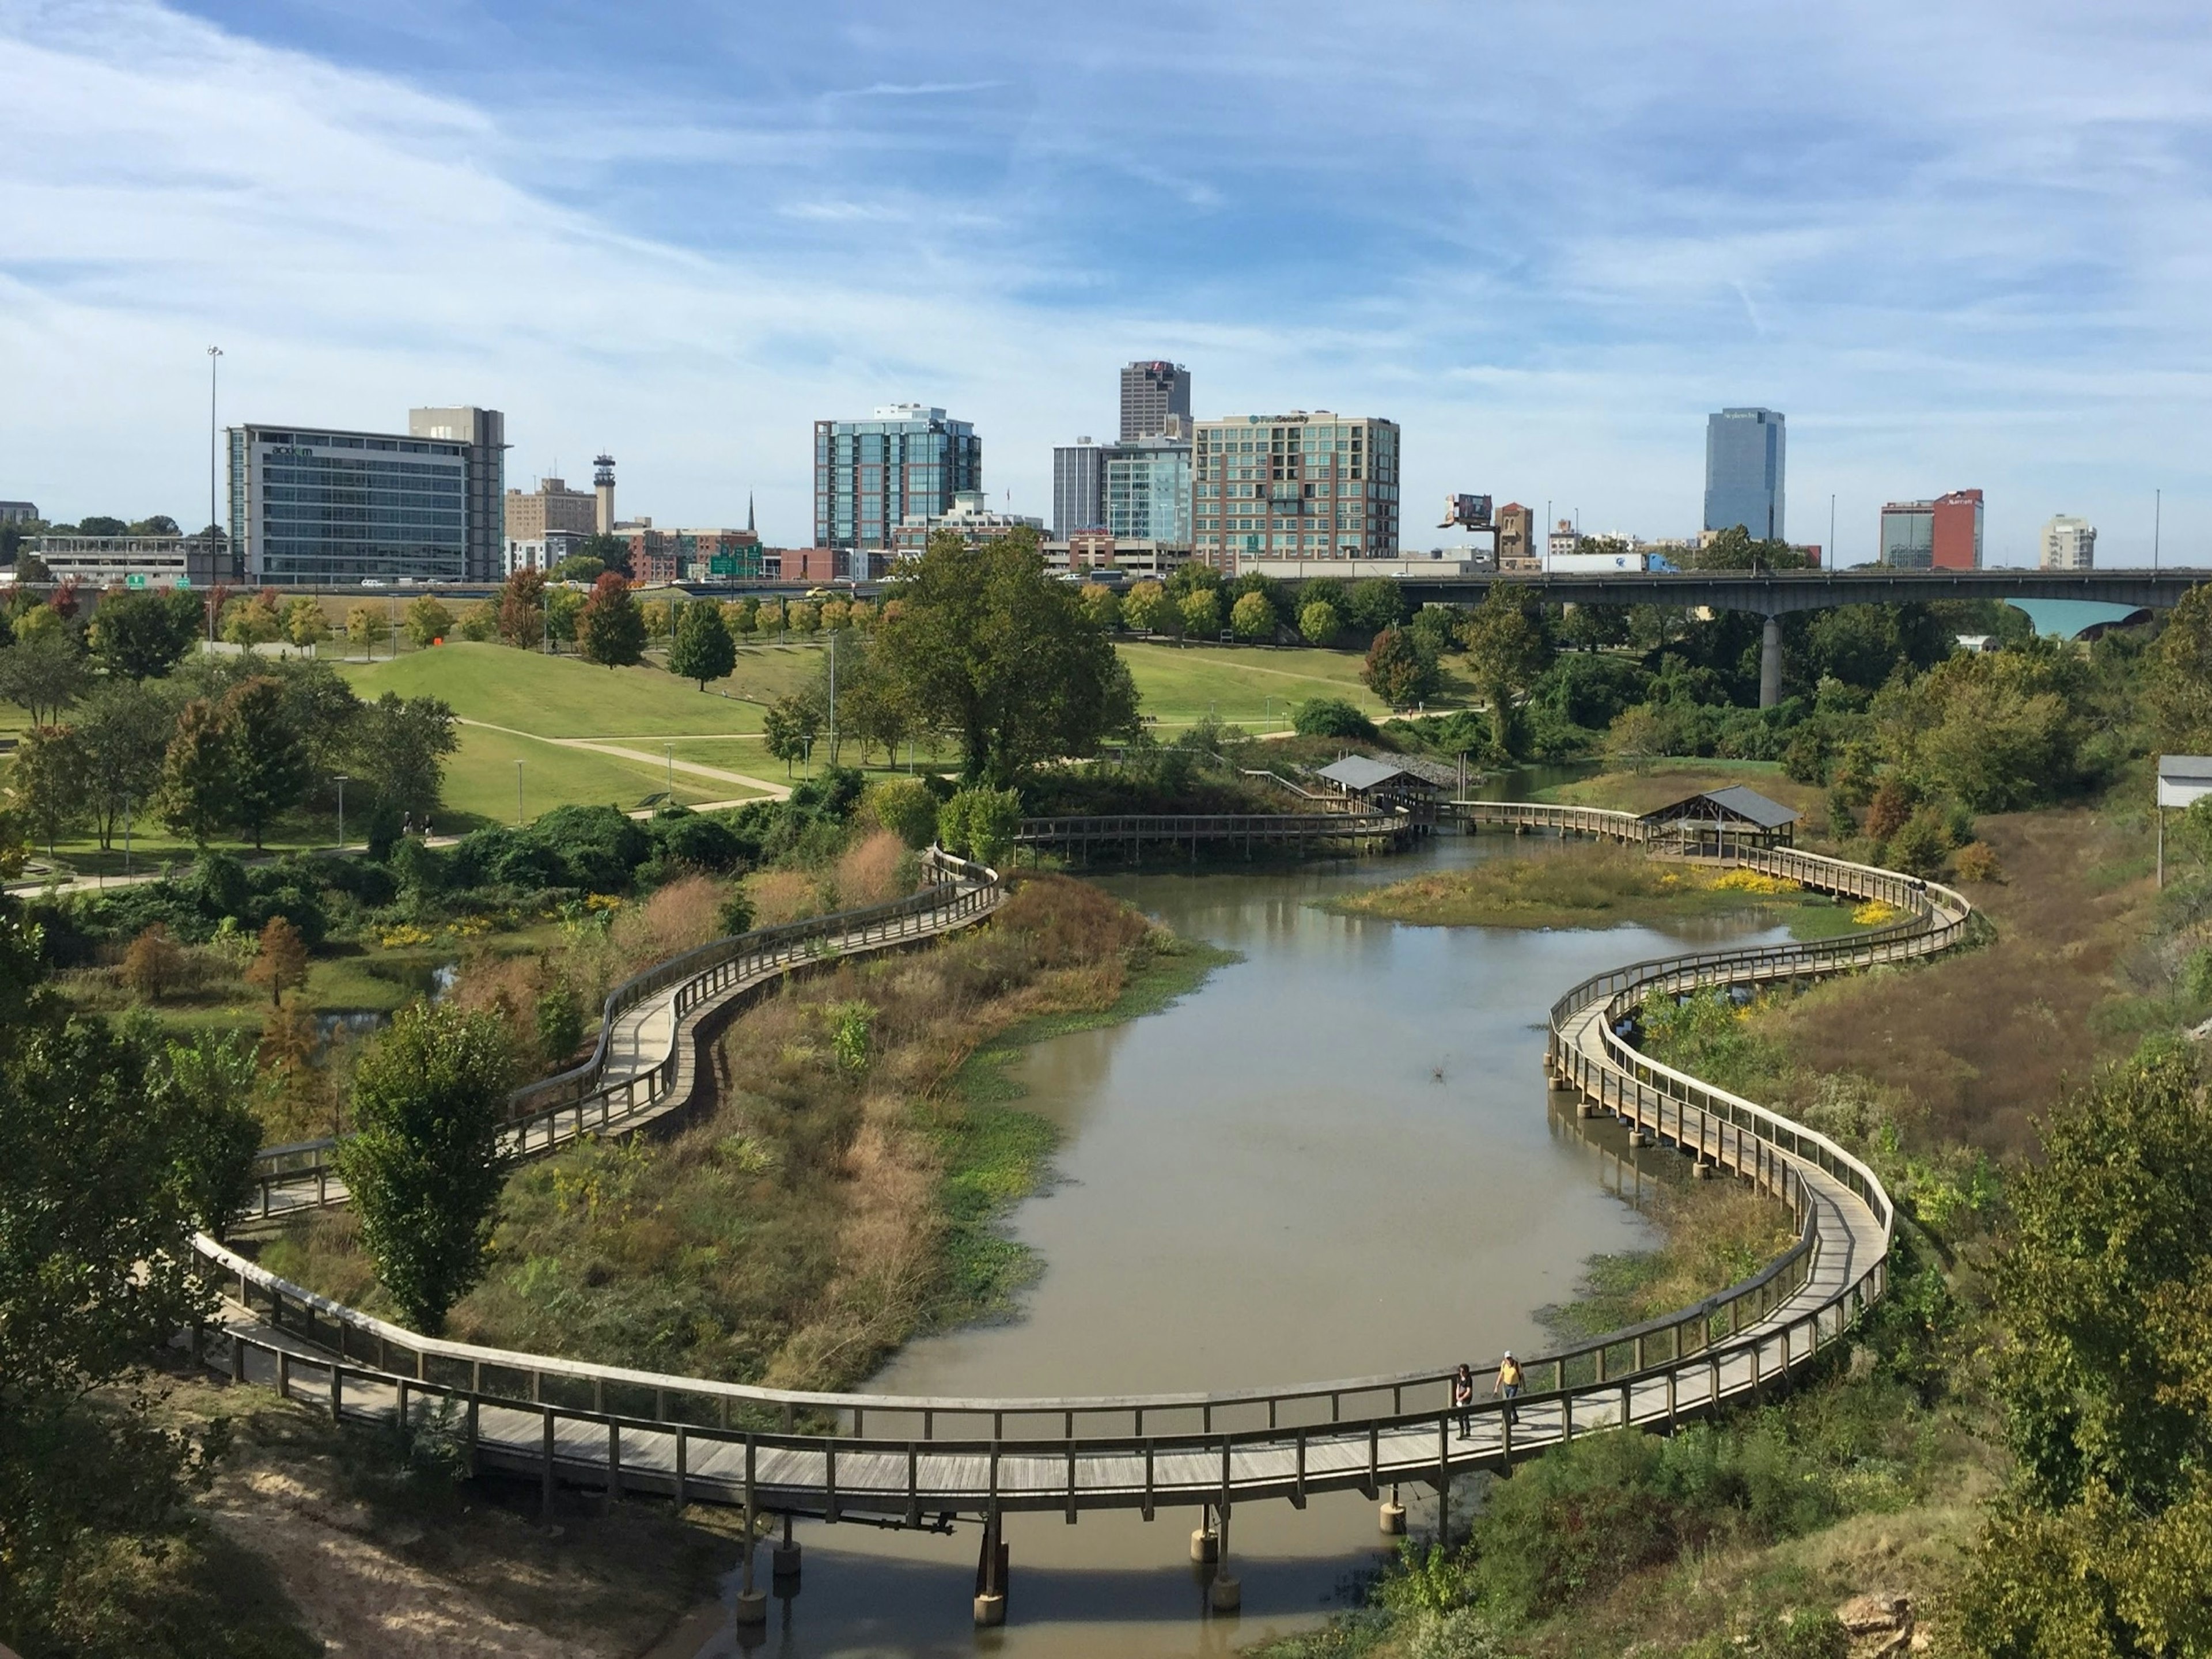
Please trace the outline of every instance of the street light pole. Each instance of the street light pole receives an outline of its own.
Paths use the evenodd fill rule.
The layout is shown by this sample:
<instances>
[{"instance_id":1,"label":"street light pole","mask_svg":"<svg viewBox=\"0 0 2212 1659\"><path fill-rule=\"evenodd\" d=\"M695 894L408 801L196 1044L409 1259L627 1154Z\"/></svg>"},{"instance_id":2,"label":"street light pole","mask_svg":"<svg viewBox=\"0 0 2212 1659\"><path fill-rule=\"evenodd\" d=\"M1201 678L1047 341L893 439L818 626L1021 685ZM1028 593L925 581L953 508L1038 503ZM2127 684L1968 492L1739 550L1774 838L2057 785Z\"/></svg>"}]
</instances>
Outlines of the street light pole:
<instances>
[{"instance_id":1,"label":"street light pole","mask_svg":"<svg viewBox=\"0 0 2212 1659\"><path fill-rule=\"evenodd\" d=\"M517 824L520 828L524 823L524 776L523 772L524 760L518 758L515 763L517 770L518 808Z\"/></svg>"},{"instance_id":2,"label":"street light pole","mask_svg":"<svg viewBox=\"0 0 2212 1659\"><path fill-rule=\"evenodd\" d=\"M213 536L217 520L217 377L219 361L222 354L221 348L211 344L206 349L210 368L210 515L208 536L210 562L213 556Z\"/></svg>"},{"instance_id":3,"label":"street light pole","mask_svg":"<svg viewBox=\"0 0 2212 1659\"><path fill-rule=\"evenodd\" d=\"M343 803L343 787L349 780L349 775L335 775L334 780L337 788L337 850L343 852L346 844L344 831Z\"/></svg>"}]
</instances>

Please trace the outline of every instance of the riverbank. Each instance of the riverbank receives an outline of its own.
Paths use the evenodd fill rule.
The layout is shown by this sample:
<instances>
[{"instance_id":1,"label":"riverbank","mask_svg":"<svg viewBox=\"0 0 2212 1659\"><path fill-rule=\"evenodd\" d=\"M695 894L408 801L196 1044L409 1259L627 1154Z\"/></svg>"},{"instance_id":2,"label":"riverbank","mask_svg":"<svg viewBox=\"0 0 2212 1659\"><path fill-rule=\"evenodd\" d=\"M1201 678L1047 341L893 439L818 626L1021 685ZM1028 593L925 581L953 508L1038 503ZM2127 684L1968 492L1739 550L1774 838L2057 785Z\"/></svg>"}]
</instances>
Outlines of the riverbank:
<instances>
[{"instance_id":1,"label":"riverbank","mask_svg":"<svg viewBox=\"0 0 2212 1659\"><path fill-rule=\"evenodd\" d=\"M1856 908L1782 879L1745 870L1715 870L1652 859L1638 850L1602 843L1570 843L1536 856L1489 860L1472 867L1433 872L1332 901L1328 908L1344 915L1366 916L1418 926L1582 928L1711 916L1753 909L1771 912L1798 938L1824 938L1850 930Z\"/></svg>"},{"instance_id":2,"label":"riverbank","mask_svg":"<svg viewBox=\"0 0 2212 1659\"><path fill-rule=\"evenodd\" d=\"M997 1231L1006 1209L1046 1178L1054 1140L1050 1127L987 1087L1000 1054L1054 1031L1136 1017L1188 990L1221 957L1171 936L1094 888L1057 876L1022 879L990 925L916 951L845 962L789 980L736 1018L714 1052L721 1098L715 1112L668 1140L589 1141L519 1170L508 1183L487 1280L454 1309L448 1328L458 1338L567 1357L781 1387L831 1390L856 1384L916 1332L944 1328L1003 1307L1035 1263ZM372 1312L386 1306L349 1211L298 1223L264 1247L270 1269Z\"/></svg>"}]
</instances>

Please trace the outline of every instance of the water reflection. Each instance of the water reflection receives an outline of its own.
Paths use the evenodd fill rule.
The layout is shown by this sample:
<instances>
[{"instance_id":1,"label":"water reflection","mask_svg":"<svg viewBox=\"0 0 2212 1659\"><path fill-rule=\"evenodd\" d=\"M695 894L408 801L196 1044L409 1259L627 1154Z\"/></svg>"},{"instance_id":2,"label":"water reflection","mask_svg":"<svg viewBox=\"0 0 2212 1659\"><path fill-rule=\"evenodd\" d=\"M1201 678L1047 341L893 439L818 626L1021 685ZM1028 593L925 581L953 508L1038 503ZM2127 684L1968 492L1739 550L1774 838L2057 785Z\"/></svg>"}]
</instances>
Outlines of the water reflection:
<instances>
[{"instance_id":1,"label":"water reflection","mask_svg":"<svg viewBox=\"0 0 2212 1659\"><path fill-rule=\"evenodd\" d=\"M1698 941L1756 934L1758 920L1701 919L1687 930L1528 931L1402 927L1316 908L1315 901L1352 888L1489 857L1545 855L1557 842L1450 836L1387 860L1109 874L1100 884L1190 935L1242 953L1175 1007L1126 1026L1059 1037L1030 1050L1010 1073L1064 1135L1056 1184L1018 1209L1010 1229L1044 1264L1015 1318L915 1341L873 1382L886 1391L1001 1395L1259 1386L1444 1364L1547 1343L1534 1310L1569 1297L1590 1254L1637 1249L1651 1237L1637 1207L1672 1155L1613 1146L1605 1124L1553 1111L1540 1062L1549 1003L1582 975ZM1383 1558L1374 1507L1353 1493L1238 1511L1235 1540L1243 1617L1207 1618L1184 1544L1196 1514L1012 1517L1009 1625L996 1632L970 1627L975 1531L944 1537L802 1524L809 1587L770 1620L769 1647L793 1656L1012 1653L1030 1659L1220 1652L1315 1622ZM659 1651L669 1658L738 1651L723 1609L709 1609ZM1415 1529L1432 1523L1432 1496L1405 1489Z\"/></svg>"}]
</instances>

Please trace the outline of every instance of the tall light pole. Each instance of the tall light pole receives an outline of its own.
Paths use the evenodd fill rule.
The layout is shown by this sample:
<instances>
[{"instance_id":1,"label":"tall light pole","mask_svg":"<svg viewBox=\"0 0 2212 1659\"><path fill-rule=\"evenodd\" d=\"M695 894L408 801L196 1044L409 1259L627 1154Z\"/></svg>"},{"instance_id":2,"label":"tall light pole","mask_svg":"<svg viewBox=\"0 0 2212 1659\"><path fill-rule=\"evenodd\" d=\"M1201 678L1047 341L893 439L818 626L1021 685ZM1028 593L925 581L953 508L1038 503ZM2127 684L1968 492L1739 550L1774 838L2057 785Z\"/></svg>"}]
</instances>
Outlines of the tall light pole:
<instances>
[{"instance_id":1,"label":"tall light pole","mask_svg":"<svg viewBox=\"0 0 2212 1659\"><path fill-rule=\"evenodd\" d=\"M2160 566L2160 548L2162 516L2162 488L2154 491L2154 574L2158 572Z\"/></svg>"},{"instance_id":2,"label":"tall light pole","mask_svg":"<svg viewBox=\"0 0 2212 1659\"><path fill-rule=\"evenodd\" d=\"M211 563L214 551L213 536L217 520L217 466L218 447L217 405L217 380L219 360L223 354L220 346L210 345L206 349L210 371L210 488L209 552Z\"/></svg>"},{"instance_id":3,"label":"tall light pole","mask_svg":"<svg viewBox=\"0 0 2212 1659\"><path fill-rule=\"evenodd\" d=\"M334 780L337 787L337 849L343 853L345 846L343 809L343 787L349 780L348 775L336 775Z\"/></svg>"},{"instance_id":4,"label":"tall light pole","mask_svg":"<svg viewBox=\"0 0 2212 1659\"><path fill-rule=\"evenodd\" d=\"M524 761L519 757L515 762L517 771L518 809L517 823L519 828L524 823Z\"/></svg>"}]
</instances>

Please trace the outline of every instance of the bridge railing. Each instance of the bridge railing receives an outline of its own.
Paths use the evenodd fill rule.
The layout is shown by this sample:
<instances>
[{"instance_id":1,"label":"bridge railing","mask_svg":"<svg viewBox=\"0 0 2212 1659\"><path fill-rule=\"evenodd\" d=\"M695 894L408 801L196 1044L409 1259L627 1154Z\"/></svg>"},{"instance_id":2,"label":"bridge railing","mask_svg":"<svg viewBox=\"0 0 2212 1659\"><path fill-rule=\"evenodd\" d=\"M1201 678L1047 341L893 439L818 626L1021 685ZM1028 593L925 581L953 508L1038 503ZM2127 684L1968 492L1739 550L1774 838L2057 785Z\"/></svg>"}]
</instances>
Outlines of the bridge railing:
<instances>
[{"instance_id":1,"label":"bridge railing","mask_svg":"<svg viewBox=\"0 0 2212 1659\"><path fill-rule=\"evenodd\" d=\"M1162 840L1175 842L1231 839L1350 838L1400 834L1410 823L1402 812L1369 811L1273 814L1155 814L1071 815L1022 819L1016 839L1023 845L1055 842Z\"/></svg>"},{"instance_id":2,"label":"bridge railing","mask_svg":"<svg viewBox=\"0 0 2212 1659\"><path fill-rule=\"evenodd\" d=\"M458 1382L414 1378L381 1365L313 1353L232 1330L191 1333L194 1358L243 1381L267 1382L289 1399L325 1401L334 1419L405 1420L435 1413L455 1426L469 1459L540 1477L549 1498L556 1481L696 1501L921 1523L926 1513L1133 1507L1150 1518L1156 1505L1283 1498L1302 1505L1310 1492L1357 1489L1373 1498L1386 1483L1448 1480L1457 1470L1514 1458L1517 1421L1523 1445L1551 1443L1629 1421L1661 1427L1778 1385L1839 1340L1883 1288L1877 1262L1820 1306L1779 1324L1714 1343L1692 1364L1595 1386L1534 1389L1511 1402L1492 1399L1310 1425L1141 1431L1051 1441L854 1433L832 1438L485 1394ZM1463 1415L1492 1450L1462 1449L1452 1431Z\"/></svg>"},{"instance_id":3,"label":"bridge railing","mask_svg":"<svg viewBox=\"0 0 2212 1659\"><path fill-rule=\"evenodd\" d=\"M1046 1399L956 1399L779 1390L577 1362L422 1337L287 1283L208 1239L195 1245L206 1272L234 1283L240 1301L266 1311L272 1323L377 1370L483 1400L639 1424L781 1434L794 1443L945 1444L962 1425L988 1426L990 1444L1076 1443L1162 1434L1255 1436L1353 1431L1449 1413L1449 1370L1422 1370L1255 1390ZM1951 890L1893 872L1779 848L1734 855L1755 867L1856 897L1881 897L1911 912L1902 922L1850 939L1675 957L1593 977L1554 1006L1551 1060L1556 1074L1576 1080L1590 1097L1625 1108L1686 1150L1736 1170L1792 1206L1800 1234L1792 1247L1748 1279L1677 1314L1533 1356L1527 1369L1540 1394L1589 1395L1723 1352L1741 1355L1759 1328L1814 1281L1822 1256L1818 1218L1800 1160L1838 1176L1887 1231L1892 1211L1878 1178L1839 1147L1787 1119L1653 1062L1610 1034L1612 1021L1643 995L1700 984L1825 971L1923 955L1960 934L1969 908ZM1885 1284L1881 1257L1784 1326L1811 1329L1813 1347L1832 1339ZM1598 1056L1560 1043L1564 1025L1601 999L1608 1034ZM870 1437L870 1423L908 1431L895 1441Z\"/></svg>"},{"instance_id":4,"label":"bridge railing","mask_svg":"<svg viewBox=\"0 0 2212 1659\"><path fill-rule=\"evenodd\" d=\"M512 1155L523 1156L590 1131L605 1129L657 1103L676 1080L682 1056L672 1039L668 1054L647 1070L605 1083L617 1023L633 1009L675 985L674 1021L743 982L799 962L938 930L996 903L1000 883L997 872L933 848L925 854L925 867L944 878L907 897L750 932L711 942L634 975L609 994L592 1057L575 1068L512 1091L502 1127ZM260 1220L289 1207L275 1202L279 1188L301 1192L313 1182L319 1204L326 1201L335 1172L331 1158L337 1140L326 1139L262 1150L253 1165L255 1194L246 1215Z\"/></svg>"}]
</instances>

